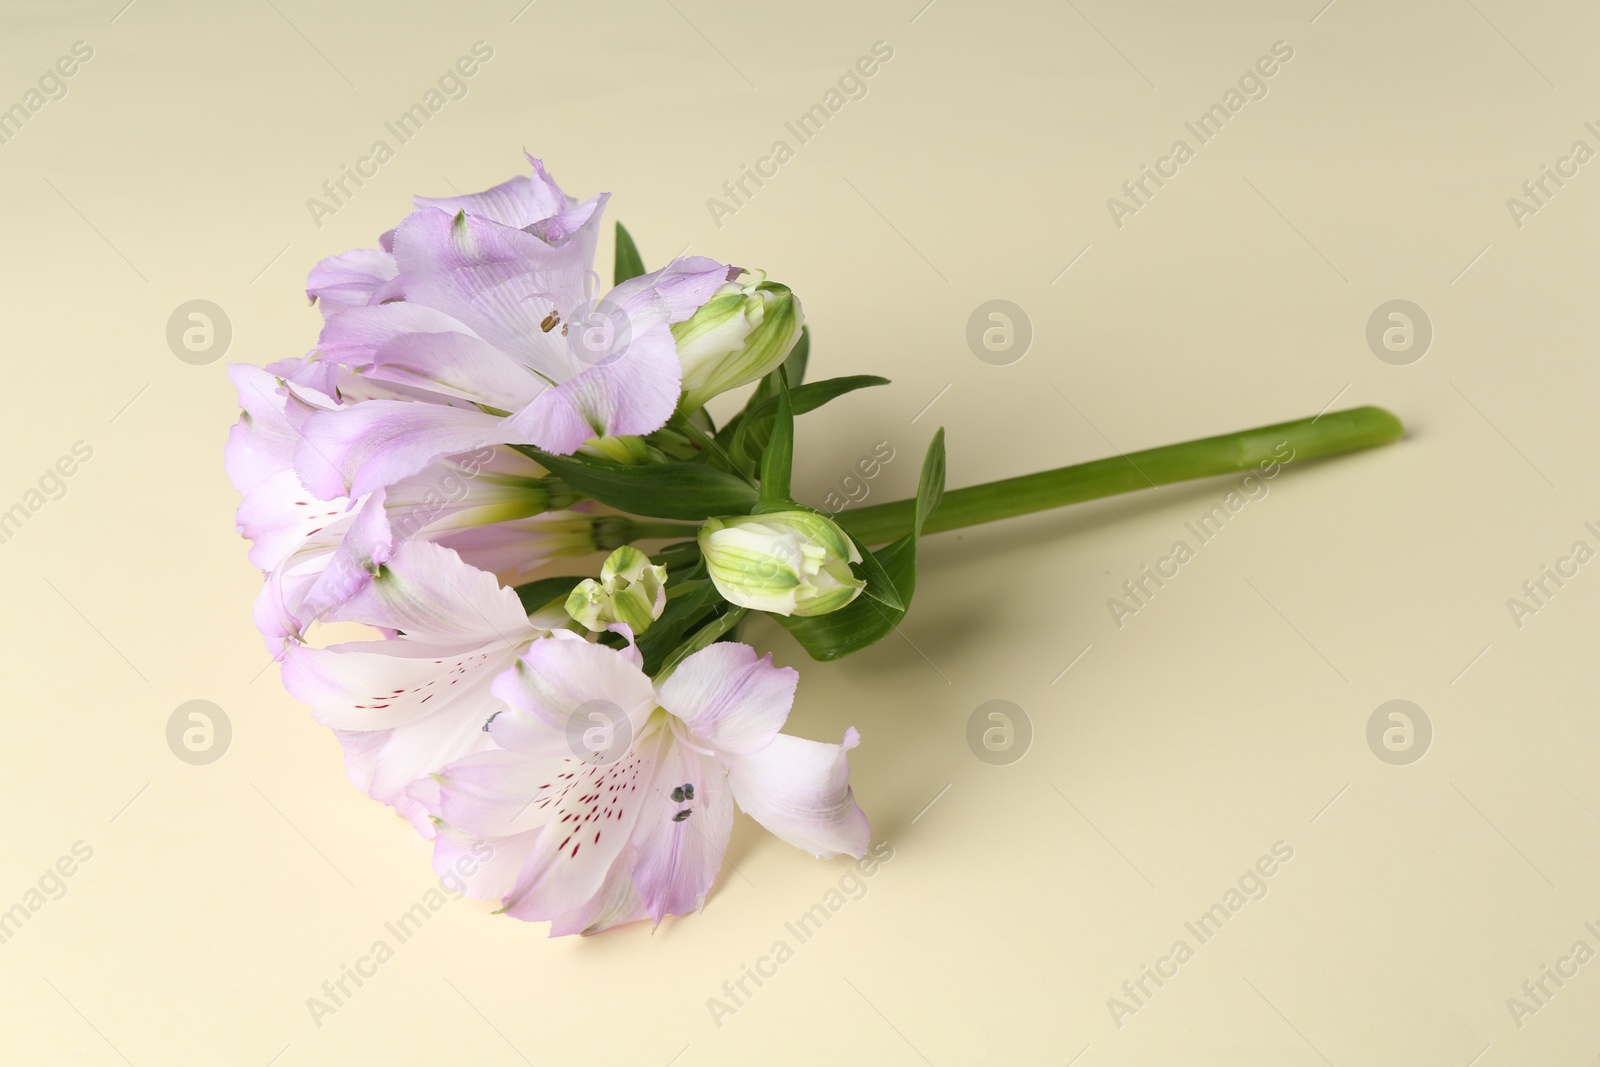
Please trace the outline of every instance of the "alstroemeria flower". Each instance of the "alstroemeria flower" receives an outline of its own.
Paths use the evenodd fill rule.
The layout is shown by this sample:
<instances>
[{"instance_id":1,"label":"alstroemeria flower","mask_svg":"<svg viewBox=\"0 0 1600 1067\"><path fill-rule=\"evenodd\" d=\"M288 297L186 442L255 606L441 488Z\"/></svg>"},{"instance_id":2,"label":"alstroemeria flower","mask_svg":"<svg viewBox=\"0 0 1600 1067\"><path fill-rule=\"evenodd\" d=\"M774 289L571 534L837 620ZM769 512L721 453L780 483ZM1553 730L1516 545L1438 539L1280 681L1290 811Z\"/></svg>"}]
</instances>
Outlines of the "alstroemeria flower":
<instances>
[{"instance_id":1,"label":"alstroemeria flower","mask_svg":"<svg viewBox=\"0 0 1600 1067\"><path fill-rule=\"evenodd\" d=\"M383 251L344 254L318 265L308 292L336 307L325 323L315 359L406 395L378 396L310 415L296 453L296 468L304 485L321 499L364 495L416 474L441 457L499 444L531 444L554 453L572 454L589 438L649 433L665 424L679 401L681 370L670 326L689 318L740 270L700 257L678 259L659 271L626 281L596 302L594 257L605 194L580 204L563 193L535 159L534 174L477 194L445 199L416 198L417 209L396 228Z\"/></svg>"},{"instance_id":2,"label":"alstroemeria flower","mask_svg":"<svg viewBox=\"0 0 1600 1067\"><path fill-rule=\"evenodd\" d=\"M792 704L798 674L738 643L717 643L688 657L658 686L639 667L636 652L620 651L560 632L533 644L492 688L509 709L494 718L488 733L500 747L461 759L413 791L439 818L434 863L446 865L477 840L488 840L494 856L471 881L473 895L503 898L505 912L520 919L552 922L551 934L592 933L646 917L654 920L699 909L722 866L736 804L775 835L817 856L863 855L870 830L849 786L847 753L860 739L852 727L838 746L780 734Z\"/></svg>"},{"instance_id":3,"label":"alstroemeria flower","mask_svg":"<svg viewBox=\"0 0 1600 1067\"><path fill-rule=\"evenodd\" d=\"M359 622L401 635L385 640L343 643L321 648L292 643L285 652L281 671L286 689L312 708L314 718L335 730L345 748L347 768L354 783L378 800L392 805L426 831L431 831L419 806L407 797L407 787L456 759L491 746L485 724L506 706L491 690L492 684L529 646L569 620L560 605L530 618L513 591L500 585L493 575L469 566L454 552L436 544L419 541L399 544L374 578L326 617L331 621Z\"/></svg>"},{"instance_id":4,"label":"alstroemeria flower","mask_svg":"<svg viewBox=\"0 0 1600 1067\"><path fill-rule=\"evenodd\" d=\"M305 489L293 467L294 452L304 441L299 429L314 412L339 410L343 403L313 387L279 375L312 378L303 361L289 360L265 370L243 364L229 368L244 412L225 449L226 468L243 498L236 517L239 531L253 542L250 558L267 576L255 608L255 622L275 655L286 641L299 640L310 623L355 595L400 542L409 539L438 540L461 553L469 563L497 573L508 585L524 581L533 570L557 555L586 553L594 550L587 514L565 510L578 495L549 483L542 467L510 448L494 447L438 459L417 474L360 498L317 499Z\"/></svg>"}]
</instances>

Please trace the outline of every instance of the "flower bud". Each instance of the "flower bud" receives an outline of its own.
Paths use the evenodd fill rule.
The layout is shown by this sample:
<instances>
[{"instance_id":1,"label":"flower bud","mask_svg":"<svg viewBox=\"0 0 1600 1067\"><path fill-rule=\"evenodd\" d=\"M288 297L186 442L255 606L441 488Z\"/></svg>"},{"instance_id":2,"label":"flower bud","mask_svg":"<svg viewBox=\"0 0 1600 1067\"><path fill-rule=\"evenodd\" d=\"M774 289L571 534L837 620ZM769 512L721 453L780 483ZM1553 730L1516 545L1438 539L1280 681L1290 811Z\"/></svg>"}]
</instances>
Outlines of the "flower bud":
<instances>
[{"instance_id":1,"label":"flower bud","mask_svg":"<svg viewBox=\"0 0 1600 1067\"><path fill-rule=\"evenodd\" d=\"M801 337L803 314L800 303L787 286L766 281L764 272L756 271L747 282L727 282L692 317L671 327L682 367L682 412L694 411L718 394L759 379L782 363Z\"/></svg>"},{"instance_id":2,"label":"flower bud","mask_svg":"<svg viewBox=\"0 0 1600 1067\"><path fill-rule=\"evenodd\" d=\"M647 556L632 546L623 546L612 552L603 565L599 581L587 578L574 588L565 605L567 614L591 631L603 631L612 623L624 623L636 635L646 630L662 613L666 598L666 567L651 565Z\"/></svg>"},{"instance_id":3,"label":"flower bud","mask_svg":"<svg viewBox=\"0 0 1600 1067\"><path fill-rule=\"evenodd\" d=\"M712 581L723 598L736 605L780 615L818 616L842 608L860 594L866 583L854 575L849 565L862 559L858 549L835 523L819 514L799 510L775 513L710 519L700 529L698 541Z\"/></svg>"}]
</instances>

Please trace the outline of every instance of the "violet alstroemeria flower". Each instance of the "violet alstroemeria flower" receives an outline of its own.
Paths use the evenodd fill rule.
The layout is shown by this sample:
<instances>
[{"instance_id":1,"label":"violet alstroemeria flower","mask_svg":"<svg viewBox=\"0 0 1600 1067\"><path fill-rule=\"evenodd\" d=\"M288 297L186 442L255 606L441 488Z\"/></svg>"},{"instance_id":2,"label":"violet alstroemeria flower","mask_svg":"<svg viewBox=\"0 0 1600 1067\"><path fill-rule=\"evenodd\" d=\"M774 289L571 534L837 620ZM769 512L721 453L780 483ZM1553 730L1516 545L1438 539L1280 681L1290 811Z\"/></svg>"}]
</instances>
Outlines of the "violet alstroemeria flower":
<instances>
[{"instance_id":1,"label":"violet alstroemeria flower","mask_svg":"<svg viewBox=\"0 0 1600 1067\"><path fill-rule=\"evenodd\" d=\"M303 440L299 429L314 412L339 410L343 402L295 379L312 379L303 361L289 360L265 369L240 364L230 368L244 414L231 432L224 463L243 499L236 517L239 531L253 543L249 559L267 575L255 609L255 621L275 656L287 642L300 640L308 624L356 595L402 540L436 540L458 551L469 563L494 572L509 585L527 581L533 570L555 556L593 551L589 515L561 509L576 503L576 495L547 483L543 468L511 448L495 447L436 459L422 471L362 497L319 500L306 490L293 467L294 452Z\"/></svg>"},{"instance_id":2,"label":"violet alstroemeria flower","mask_svg":"<svg viewBox=\"0 0 1600 1067\"><path fill-rule=\"evenodd\" d=\"M677 405L682 374L670 325L686 320L740 270L700 257L675 260L663 269L625 282L597 302L593 263L605 193L581 203L565 195L535 159L534 173L478 194L444 199L417 198L417 208L376 251L338 255L313 271L309 293L337 308L327 317L314 360L401 394L376 396L309 415L296 454L296 469L304 485L320 499L361 496L416 474L441 457L497 444L530 444L554 453L573 454L590 438L649 433L664 425Z\"/></svg>"},{"instance_id":3,"label":"violet alstroemeria flower","mask_svg":"<svg viewBox=\"0 0 1600 1067\"><path fill-rule=\"evenodd\" d=\"M491 747L485 724L506 706L491 690L493 680L516 661L520 652L570 620L561 606L529 617L513 591L500 585L493 575L465 564L457 553L431 542L400 543L375 577L356 594L326 615L329 621L360 622L399 635L386 640L343 643L322 648L292 643L284 653L282 672L285 688L312 708L315 719L334 729L345 749L347 769L354 783L374 798L391 805L428 833L432 830L420 806L406 795L411 784L462 756Z\"/></svg>"},{"instance_id":4,"label":"violet alstroemeria flower","mask_svg":"<svg viewBox=\"0 0 1600 1067\"><path fill-rule=\"evenodd\" d=\"M531 645L492 688L509 710L494 717L488 732L499 747L459 759L412 793L436 814L435 864L442 869L478 841L488 841L493 857L472 879L473 895L503 898L505 912L520 919L552 922L551 934L592 933L646 917L654 920L699 909L722 866L736 804L778 837L817 856L863 855L870 829L849 788L847 754L860 740L852 728L840 746L780 734L791 707L798 674L738 643L717 643L688 657L659 685L638 667L637 656L560 632Z\"/></svg>"}]
</instances>

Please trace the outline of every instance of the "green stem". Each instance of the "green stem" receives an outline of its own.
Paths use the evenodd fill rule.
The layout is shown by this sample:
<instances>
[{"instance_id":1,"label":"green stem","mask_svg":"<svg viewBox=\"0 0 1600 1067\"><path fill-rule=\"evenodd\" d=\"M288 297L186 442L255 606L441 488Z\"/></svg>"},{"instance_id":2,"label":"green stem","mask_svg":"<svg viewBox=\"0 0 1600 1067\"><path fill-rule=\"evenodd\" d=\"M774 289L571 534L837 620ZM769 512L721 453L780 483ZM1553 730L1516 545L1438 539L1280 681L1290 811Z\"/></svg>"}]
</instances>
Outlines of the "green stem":
<instances>
[{"instance_id":1,"label":"green stem","mask_svg":"<svg viewBox=\"0 0 1600 1067\"><path fill-rule=\"evenodd\" d=\"M607 551L641 540L652 539L694 539L700 528L699 524L633 518L620 515L604 515L592 521L592 539L597 549Z\"/></svg>"},{"instance_id":2,"label":"green stem","mask_svg":"<svg viewBox=\"0 0 1600 1067\"><path fill-rule=\"evenodd\" d=\"M1384 409L1368 406L1211 437L948 491L923 528L924 534L946 531L1155 486L1309 460L1386 444L1401 438L1404 431L1399 419ZM841 526L868 544L882 544L910 532L915 501L903 500L843 511L833 517Z\"/></svg>"},{"instance_id":3,"label":"green stem","mask_svg":"<svg viewBox=\"0 0 1600 1067\"><path fill-rule=\"evenodd\" d=\"M655 675L655 682L659 685L689 656L708 647L723 635L736 627L747 611L745 607L731 606L727 611L714 617L668 655Z\"/></svg>"}]
</instances>

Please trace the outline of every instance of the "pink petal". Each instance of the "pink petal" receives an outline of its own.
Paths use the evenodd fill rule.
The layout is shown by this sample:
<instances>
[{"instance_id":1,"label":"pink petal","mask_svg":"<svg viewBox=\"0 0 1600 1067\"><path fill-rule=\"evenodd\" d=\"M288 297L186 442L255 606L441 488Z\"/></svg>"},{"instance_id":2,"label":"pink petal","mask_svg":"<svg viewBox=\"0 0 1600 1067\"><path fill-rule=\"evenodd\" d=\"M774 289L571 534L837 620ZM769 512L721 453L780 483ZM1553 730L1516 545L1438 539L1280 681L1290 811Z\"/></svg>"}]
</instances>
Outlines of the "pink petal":
<instances>
[{"instance_id":1,"label":"pink petal","mask_svg":"<svg viewBox=\"0 0 1600 1067\"><path fill-rule=\"evenodd\" d=\"M396 277L397 269L393 256L386 251L370 249L356 249L326 258L314 266L307 279L307 296L316 301L325 318L346 309L366 305L372 301L375 293Z\"/></svg>"},{"instance_id":2,"label":"pink petal","mask_svg":"<svg viewBox=\"0 0 1600 1067\"><path fill-rule=\"evenodd\" d=\"M643 324L659 321L671 324L686 320L710 299L722 285L743 273L741 268L728 266L706 257L678 258L660 270L633 278L613 288L604 299L604 303L620 308L633 319Z\"/></svg>"},{"instance_id":3,"label":"pink petal","mask_svg":"<svg viewBox=\"0 0 1600 1067\"><path fill-rule=\"evenodd\" d=\"M512 412L531 402L548 388L549 384L484 341L464 333L411 333L398 336L377 348L369 377L422 389Z\"/></svg>"},{"instance_id":4,"label":"pink petal","mask_svg":"<svg viewBox=\"0 0 1600 1067\"><path fill-rule=\"evenodd\" d=\"M491 749L451 763L438 775L439 801L436 815L451 828L469 836L493 838L507 837L540 829L550 818L551 805L564 782L560 776L568 770L568 760L532 758L521 753Z\"/></svg>"},{"instance_id":5,"label":"pink petal","mask_svg":"<svg viewBox=\"0 0 1600 1067\"><path fill-rule=\"evenodd\" d=\"M602 349L597 365L586 366L556 388L548 390L508 420L519 438L555 454L572 454L589 438L650 433L664 425L675 409L680 391L682 369L670 331L662 323L635 328L623 327L628 335L614 348Z\"/></svg>"},{"instance_id":6,"label":"pink petal","mask_svg":"<svg viewBox=\"0 0 1600 1067\"><path fill-rule=\"evenodd\" d=\"M521 229L569 209L577 203L566 195L548 174L541 161L529 155L528 159L534 169L532 176L519 176L482 192L445 198L413 197L416 208L437 208L452 214L461 211L480 216L510 227Z\"/></svg>"},{"instance_id":7,"label":"pink petal","mask_svg":"<svg viewBox=\"0 0 1600 1067\"><path fill-rule=\"evenodd\" d=\"M682 745L669 742L657 766L631 839L639 855L633 873L642 906L657 923L667 914L685 914L699 909L720 871L732 828L733 802L721 764ZM672 790L692 785L694 799L673 800Z\"/></svg>"},{"instance_id":8,"label":"pink petal","mask_svg":"<svg viewBox=\"0 0 1600 1067\"><path fill-rule=\"evenodd\" d=\"M359 622L404 632L410 639L425 643L478 645L497 640L514 649L533 636L515 591L501 586L493 575L467 565L455 552L426 541L406 541L397 546L388 565L350 601L328 615L331 620Z\"/></svg>"},{"instance_id":9,"label":"pink petal","mask_svg":"<svg viewBox=\"0 0 1600 1067\"><path fill-rule=\"evenodd\" d=\"M587 527L591 519L588 514L577 511L547 513L523 519L515 519L444 534L437 538L438 543L457 551L464 560L476 567L496 574L503 585L516 586L534 580L539 570L551 559L563 556L584 555L594 550ZM574 527L570 530L552 529L553 524L564 524L563 519L571 519Z\"/></svg>"},{"instance_id":10,"label":"pink petal","mask_svg":"<svg viewBox=\"0 0 1600 1067\"><path fill-rule=\"evenodd\" d=\"M592 935L617 926L644 918L647 914L632 876L638 861L636 850L631 843L625 846L612 864L600 888L591 898L575 909L552 919L549 936L555 937L573 934Z\"/></svg>"},{"instance_id":11,"label":"pink petal","mask_svg":"<svg viewBox=\"0 0 1600 1067\"><path fill-rule=\"evenodd\" d=\"M319 411L305 420L302 439L295 450L295 467L307 488L323 499L345 496L359 496L419 472L440 457L477 450L488 445L506 443L511 439L505 420L474 409L415 402L374 399L334 411Z\"/></svg>"},{"instance_id":12,"label":"pink petal","mask_svg":"<svg viewBox=\"0 0 1600 1067\"><path fill-rule=\"evenodd\" d=\"M293 553L321 535L323 551L331 552L352 520L347 499L319 500L305 489L292 469L284 468L245 491L236 515L236 524L240 533L253 542L249 555L251 563L266 572L282 564Z\"/></svg>"},{"instance_id":13,"label":"pink petal","mask_svg":"<svg viewBox=\"0 0 1600 1067\"><path fill-rule=\"evenodd\" d=\"M494 693L517 714L502 716L490 727L497 743L506 748L538 753L547 752L551 737L568 741L571 754L582 755L584 734L589 731L605 751L616 751L632 743L657 704L650 680L627 656L605 646L590 643L567 631L559 631L546 640L536 641L510 669L494 681Z\"/></svg>"},{"instance_id":14,"label":"pink petal","mask_svg":"<svg viewBox=\"0 0 1600 1067\"><path fill-rule=\"evenodd\" d=\"M511 891L537 837L536 831L501 838L487 839L455 834L447 829L436 834L433 867L448 887L451 882L458 879L464 884L466 895L476 899L500 899Z\"/></svg>"},{"instance_id":15,"label":"pink petal","mask_svg":"<svg viewBox=\"0 0 1600 1067\"><path fill-rule=\"evenodd\" d=\"M412 213L396 231L396 252L412 300L443 311L460 321L479 336L554 382L564 381L582 367L568 350L567 339L555 321L566 321L594 290L592 265L599 218L598 206L589 222L574 238L554 248L536 235L470 215L455 216L430 208Z\"/></svg>"},{"instance_id":16,"label":"pink petal","mask_svg":"<svg viewBox=\"0 0 1600 1067\"><path fill-rule=\"evenodd\" d=\"M394 338L412 333L470 332L464 325L443 312L414 303L400 302L351 309L334 316L325 323L318 341L318 357L360 370L371 366L379 349Z\"/></svg>"},{"instance_id":17,"label":"pink petal","mask_svg":"<svg viewBox=\"0 0 1600 1067\"><path fill-rule=\"evenodd\" d=\"M373 732L393 729L434 714L461 715L475 721L479 730L503 706L493 698L489 687L494 676L505 668L512 656L497 643L462 651L399 640L344 643L320 649L297 644L286 651L282 666L283 685L294 696L311 707L316 720L337 730Z\"/></svg>"},{"instance_id":18,"label":"pink petal","mask_svg":"<svg viewBox=\"0 0 1600 1067\"><path fill-rule=\"evenodd\" d=\"M620 853L624 850L640 813L666 733L658 728L618 759L608 764L569 763L571 776L548 809L550 821L545 824L516 884L505 900L505 912L528 921L554 920L582 907L602 890Z\"/></svg>"},{"instance_id":19,"label":"pink petal","mask_svg":"<svg viewBox=\"0 0 1600 1067\"><path fill-rule=\"evenodd\" d=\"M660 705L683 720L695 737L720 754L749 754L766 746L781 729L791 709L799 675L794 669L774 667L770 656L758 656L751 646L734 642L718 642L687 657L659 688Z\"/></svg>"},{"instance_id":20,"label":"pink petal","mask_svg":"<svg viewBox=\"0 0 1600 1067\"><path fill-rule=\"evenodd\" d=\"M847 750L859 743L859 736L853 728L847 731L843 745L832 745L779 734L762 750L729 758L729 783L740 808L781 839L818 857L845 854L860 858L868 847L870 830L866 817L855 803L848 779Z\"/></svg>"}]
</instances>

